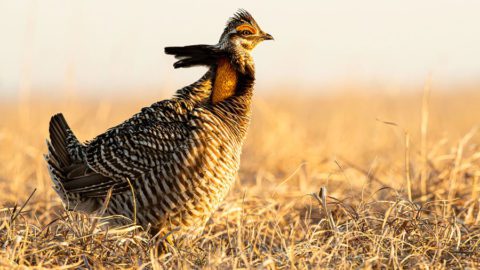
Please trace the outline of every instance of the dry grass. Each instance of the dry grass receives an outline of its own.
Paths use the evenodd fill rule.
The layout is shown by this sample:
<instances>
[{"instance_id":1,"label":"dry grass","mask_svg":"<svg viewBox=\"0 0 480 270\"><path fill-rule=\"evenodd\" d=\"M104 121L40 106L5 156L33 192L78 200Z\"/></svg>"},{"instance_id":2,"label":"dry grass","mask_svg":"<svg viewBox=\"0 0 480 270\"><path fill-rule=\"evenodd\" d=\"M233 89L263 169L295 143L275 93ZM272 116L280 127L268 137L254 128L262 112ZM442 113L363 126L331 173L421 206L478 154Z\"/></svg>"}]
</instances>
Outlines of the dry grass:
<instances>
[{"instance_id":1,"label":"dry grass","mask_svg":"<svg viewBox=\"0 0 480 270\"><path fill-rule=\"evenodd\" d=\"M169 246L166 254L155 256L158 242L135 227L101 230L102 221L88 216L65 212L51 187L43 159L49 115L62 110L80 138L88 139L154 101L113 101L108 103L75 99L57 101L34 99L16 104L5 103L0 110L0 267L91 268L129 268L133 267L160 268L349 268L428 268L443 269L480 267L480 135L475 129L480 123L480 95L473 92L444 94L433 92L422 114L422 94L347 94L310 98L294 98L283 95L256 97L254 119L244 151L239 179L227 198L213 217L202 236L180 247ZM328 190L327 194L318 194L323 185Z\"/></svg>"}]
</instances>

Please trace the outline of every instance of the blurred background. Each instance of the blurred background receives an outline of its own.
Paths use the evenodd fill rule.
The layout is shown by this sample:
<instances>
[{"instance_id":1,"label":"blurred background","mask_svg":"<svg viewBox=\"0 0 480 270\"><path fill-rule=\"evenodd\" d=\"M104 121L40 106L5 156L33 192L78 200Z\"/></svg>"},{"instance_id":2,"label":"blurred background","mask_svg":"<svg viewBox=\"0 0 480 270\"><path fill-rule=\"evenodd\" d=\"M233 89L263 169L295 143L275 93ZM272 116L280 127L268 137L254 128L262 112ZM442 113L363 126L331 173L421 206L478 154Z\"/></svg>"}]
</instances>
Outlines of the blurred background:
<instances>
[{"instance_id":1,"label":"blurred background","mask_svg":"<svg viewBox=\"0 0 480 270\"><path fill-rule=\"evenodd\" d=\"M228 18L239 8L245 8L253 14L262 28L273 35L277 40L260 45L254 52L257 68L257 93L262 94L280 90L293 91L297 94L322 94L336 91L340 88L362 85L362 90L389 91L420 91L427 76L432 75L432 84L438 91L458 89L478 84L480 80L480 15L480 1L431 0L421 1L387 1L375 0L353 1L299 1L294 4L284 1L244 1L240 3L221 1L141 1L137 2L112 0L103 1L79 0L73 1L51 0L10 1L0 0L0 99L16 99L22 95L46 95L56 97L75 93L81 96L108 98L141 94L155 96L161 91L168 94L196 79L204 72L203 68L172 70L173 59L163 54L164 46L206 43L216 43Z\"/></svg>"},{"instance_id":2,"label":"blurred background","mask_svg":"<svg viewBox=\"0 0 480 270\"><path fill-rule=\"evenodd\" d=\"M62 111L80 140L89 140L158 100L168 98L178 89L198 79L206 70L201 67L173 70L173 57L163 54L164 46L216 43L228 18L240 7L250 11L263 29L275 36L275 41L262 43L254 50L257 72L252 124L244 148L239 185L256 185L258 192L273 190L287 196L302 196L323 185L333 189L340 199L365 187L374 188L390 185L404 191L406 178L405 165L410 162L412 179L419 196L427 196L427 173L433 183L452 178L451 174L439 173L444 168L450 168L458 153L471 157L472 164L478 164L480 140L477 130L480 124L480 2L476 1L310 1L244 1L237 3L222 1L79 1L4 1L0 1L0 189L9 190L14 202L22 189L26 193L38 187L47 201L56 200L43 160L50 116ZM384 180L371 186L372 174ZM286 179L294 179L298 184L280 184ZM465 189L472 188L466 179ZM233 191L240 195L243 188Z\"/></svg>"}]
</instances>

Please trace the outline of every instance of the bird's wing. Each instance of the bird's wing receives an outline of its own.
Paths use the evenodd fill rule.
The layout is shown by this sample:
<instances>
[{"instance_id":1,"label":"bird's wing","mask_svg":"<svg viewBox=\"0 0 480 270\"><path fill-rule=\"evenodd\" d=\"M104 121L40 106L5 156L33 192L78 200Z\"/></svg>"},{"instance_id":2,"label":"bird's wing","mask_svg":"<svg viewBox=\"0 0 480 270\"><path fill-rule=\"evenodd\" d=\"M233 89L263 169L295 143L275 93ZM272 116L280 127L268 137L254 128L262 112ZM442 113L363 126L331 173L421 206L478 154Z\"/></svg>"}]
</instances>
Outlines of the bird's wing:
<instances>
[{"instance_id":1,"label":"bird's wing","mask_svg":"<svg viewBox=\"0 0 480 270\"><path fill-rule=\"evenodd\" d=\"M171 161L175 153L188 146L192 127L187 126L187 121L191 116L187 108L183 107L181 102L166 100L146 108L119 126L115 127L100 135L86 145L85 153L87 169L83 171L84 175L81 175L83 167L74 171L79 173L72 179L64 183L65 190L76 193L82 193L83 196L92 197L104 196L111 187L115 193L126 191L130 188L130 183L136 187L138 177L148 172L153 168Z\"/></svg>"}]
</instances>

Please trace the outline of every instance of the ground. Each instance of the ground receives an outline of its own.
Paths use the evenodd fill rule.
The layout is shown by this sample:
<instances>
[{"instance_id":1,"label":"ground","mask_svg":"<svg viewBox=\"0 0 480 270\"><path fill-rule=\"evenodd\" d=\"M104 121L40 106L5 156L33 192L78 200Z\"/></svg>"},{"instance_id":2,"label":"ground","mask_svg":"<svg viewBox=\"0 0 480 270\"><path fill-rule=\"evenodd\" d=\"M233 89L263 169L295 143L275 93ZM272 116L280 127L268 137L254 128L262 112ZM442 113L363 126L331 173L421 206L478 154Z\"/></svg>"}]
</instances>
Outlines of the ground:
<instances>
[{"instance_id":1,"label":"ground","mask_svg":"<svg viewBox=\"0 0 480 270\"><path fill-rule=\"evenodd\" d=\"M153 103L154 99L111 99L90 100L73 95L52 99L27 95L13 102L0 101L0 227L0 267L91 268L254 268L282 269L299 268L418 268L443 269L480 267L480 135L477 129L480 124L480 95L477 90L423 93L419 91L366 91L354 88L327 95L293 96L290 90L255 95L253 122L244 148L238 180L226 199L208 224L204 233L196 239L168 244L162 252L158 250L160 239L152 239L141 229L135 226L105 230L102 221L92 216L66 212L52 188L43 158L49 117L54 113L62 111L80 139L87 140L125 119L143 107Z\"/></svg>"}]
</instances>

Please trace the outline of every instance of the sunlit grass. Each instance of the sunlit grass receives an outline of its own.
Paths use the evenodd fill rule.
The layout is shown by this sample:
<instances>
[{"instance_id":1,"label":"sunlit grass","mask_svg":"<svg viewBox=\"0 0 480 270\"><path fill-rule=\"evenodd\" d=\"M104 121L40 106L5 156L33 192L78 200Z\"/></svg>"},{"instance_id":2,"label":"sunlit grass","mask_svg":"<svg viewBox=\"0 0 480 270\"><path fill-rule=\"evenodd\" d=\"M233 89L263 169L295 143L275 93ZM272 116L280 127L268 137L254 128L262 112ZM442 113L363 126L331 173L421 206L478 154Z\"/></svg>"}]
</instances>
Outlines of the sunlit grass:
<instances>
[{"instance_id":1,"label":"sunlit grass","mask_svg":"<svg viewBox=\"0 0 480 270\"><path fill-rule=\"evenodd\" d=\"M90 101L75 99L51 101L45 98L31 98L18 103L4 103L0 110L0 257L0 267L34 266L52 268L146 267L161 268L295 268L407 268L416 267L445 268L480 267L480 135L476 129L480 124L480 95L472 92L443 94L432 92L429 102L422 102L422 94L342 94L330 96L305 98L271 94L255 97L253 121L243 153L239 178L229 195L207 225L204 234L195 239L168 245L166 252L158 253L159 241L135 226L105 229L102 219L64 211L51 185L43 159L49 116L61 110L79 137L87 140L125 119L154 100L128 100ZM319 193L323 186L327 190L325 201Z\"/></svg>"}]
</instances>

